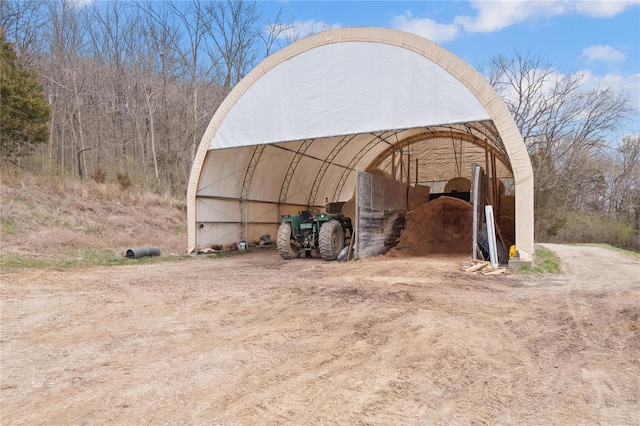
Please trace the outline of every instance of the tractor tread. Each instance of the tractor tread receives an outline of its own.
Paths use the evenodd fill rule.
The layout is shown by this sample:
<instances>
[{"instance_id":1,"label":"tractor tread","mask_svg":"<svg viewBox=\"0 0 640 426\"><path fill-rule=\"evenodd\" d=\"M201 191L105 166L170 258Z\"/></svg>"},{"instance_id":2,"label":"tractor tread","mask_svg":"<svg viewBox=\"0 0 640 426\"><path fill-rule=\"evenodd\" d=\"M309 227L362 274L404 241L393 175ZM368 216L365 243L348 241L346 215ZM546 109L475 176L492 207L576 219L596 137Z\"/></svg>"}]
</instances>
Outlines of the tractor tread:
<instances>
[{"instance_id":1,"label":"tractor tread","mask_svg":"<svg viewBox=\"0 0 640 426\"><path fill-rule=\"evenodd\" d=\"M321 258L328 261L331 260L335 260L344 246L344 230L340 222L334 219L333 219L326 222L321 226L318 239L319 241L319 250Z\"/></svg>"},{"instance_id":2,"label":"tractor tread","mask_svg":"<svg viewBox=\"0 0 640 426\"><path fill-rule=\"evenodd\" d=\"M291 240L292 231L291 224L287 222L283 222L285 223L281 223L278 229L276 243L277 249L281 257L286 260L290 260L298 257L300 252L297 246L292 245Z\"/></svg>"}]
</instances>

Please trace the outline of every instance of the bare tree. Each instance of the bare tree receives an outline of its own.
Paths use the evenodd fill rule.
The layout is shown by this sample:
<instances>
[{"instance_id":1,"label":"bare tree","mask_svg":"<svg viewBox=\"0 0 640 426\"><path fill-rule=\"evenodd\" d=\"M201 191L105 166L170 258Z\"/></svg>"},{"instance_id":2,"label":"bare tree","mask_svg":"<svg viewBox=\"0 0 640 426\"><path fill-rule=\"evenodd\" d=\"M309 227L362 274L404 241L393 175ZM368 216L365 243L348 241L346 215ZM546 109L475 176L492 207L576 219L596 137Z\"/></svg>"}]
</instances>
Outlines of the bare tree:
<instances>
[{"instance_id":1,"label":"bare tree","mask_svg":"<svg viewBox=\"0 0 640 426\"><path fill-rule=\"evenodd\" d=\"M264 30L259 34L264 44L265 53L264 56L268 56L272 53L274 49L278 49L282 47L281 45L277 44L279 39L285 34L293 29L293 25L291 24L282 23L281 19L282 13L282 9L279 10L273 22L266 25Z\"/></svg>"},{"instance_id":2,"label":"bare tree","mask_svg":"<svg viewBox=\"0 0 640 426\"><path fill-rule=\"evenodd\" d=\"M210 35L213 42L221 59L218 67L221 78L219 83L225 88L230 88L236 85L255 64L258 56L256 44L260 38L260 29L256 27L260 20L261 16L255 2L249 2L241 0L224 0L208 3L206 7L211 19Z\"/></svg>"},{"instance_id":3,"label":"bare tree","mask_svg":"<svg viewBox=\"0 0 640 426\"><path fill-rule=\"evenodd\" d=\"M178 84L181 65L184 59L183 54L179 48L181 41L180 23L176 21L175 16L168 8L157 8L155 3L149 2L140 5L142 11L143 27L142 35L139 39L139 46L136 50L135 62L136 78L138 82L136 94L137 103L143 113L141 117L143 121L137 124L139 139L143 133L138 130L144 128L144 138L149 147L154 167L154 176L157 181L161 176L169 173L167 161L161 166L159 158L173 158L172 145L179 136L173 134L171 123L172 111L180 108L175 106L178 99L172 99L170 88ZM160 144L164 148L159 152ZM157 139L156 134L161 135Z\"/></svg>"},{"instance_id":4,"label":"bare tree","mask_svg":"<svg viewBox=\"0 0 640 426\"><path fill-rule=\"evenodd\" d=\"M142 7L153 20L158 27L155 31L163 37L157 40L163 44L162 48L171 52L179 61L184 82L188 82L189 116L189 126L187 139L192 158L195 154L199 138L199 129L203 118L200 112L200 95L203 85L209 83L216 63L210 59L215 56L210 52L208 41L208 32L210 16L202 2L191 2L187 3L171 1L164 3L164 7L158 9L154 3L147 3ZM179 25L173 26L172 18L176 20ZM171 16L166 15L167 10L171 12ZM190 46L186 50L184 46Z\"/></svg>"},{"instance_id":5,"label":"bare tree","mask_svg":"<svg viewBox=\"0 0 640 426\"><path fill-rule=\"evenodd\" d=\"M65 115L61 118L65 127L64 132L68 130L73 141L72 150L74 158L76 156L78 175L84 179L86 175L86 151L92 149L86 145L86 134L84 119L84 93L86 86L88 74L83 68L89 64L85 58L86 36L85 10L73 7L72 1L65 0L46 3L48 21L43 31L52 63L42 74L52 83L61 89L60 96L55 98L64 104L61 110ZM65 150L63 146L60 154L64 165Z\"/></svg>"},{"instance_id":6,"label":"bare tree","mask_svg":"<svg viewBox=\"0 0 640 426\"><path fill-rule=\"evenodd\" d=\"M8 39L12 40L24 64L29 68L32 64L33 56L40 52L42 48L41 42L41 34L42 28L45 23L44 15L42 9L44 5L42 1L36 0L0 0L0 25L3 29Z\"/></svg>"},{"instance_id":7,"label":"bare tree","mask_svg":"<svg viewBox=\"0 0 640 426\"><path fill-rule=\"evenodd\" d=\"M18 46L19 53L39 73L51 111L48 164L43 170L72 172L83 178L88 177L92 167L131 174L145 186L150 180L154 189L169 183L174 192L183 193L198 144L211 116L229 91L255 64L264 51L270 52L287 26L273 26L271 34L265 34L260 22L261 14L257 3L239 0L207 2L169 0L161 2L151 1L107 0L86 3L75 0L0 0L0 20L9 40ZM44 148L41 152L45 166L47 155ZM265 43L263 52L260 42L262 36Z\"/></svg>"},{"instance_id":8,"label":"bare tree","mask_svg":"<svg viewBox=\"0 0 640 426\"><path fill-rule=\"evenodd\" d=\"M94 87L95 93L100 99L103 105L99 114L103 117L106 128L96 143L99 147L104 142L108 142L115 157L124 159L130 150L130 137L126 129L126 111L129 106L131 90L131 58L135 57L135 40L139 35L139 23L134 9L124 2L105 2L98 7L92 8L90 12L92 24L88 28L88 55L104 71L101 85Z\"/></svg>"},{"instance_id":9,"label":"bare tree","mask_svg":"<svg viewBox=\"0 0 640 426\"><path fill-rule=\"evenodd\" d=\"M640 231L640 134L624 136L611 158L611 162L614 166L609 187L609 208L617 213L622 215L631 221L634 225L636 231Z\"/></svg>"},{"instance_id":10,"label":"bare tree","mask_svg":"<svg viewBox=\"0 0 640 426\"><path fill-rule=\"evenodd\" d=\"M601 156L604 149L608 147L606 139L630 114L630 97L607 86L585 91L583 75L564 75L540 57L516 52L515 57L511 60L501 55L494 57L488 74L488 80L505 101L515 121L532 156L537 190L543 192L549 190L569 194L568 189L577 182L591 181L591 175L598 172L585 166ZM600 190L599 183L591 190Z\"/></svg>"}]
</instances>

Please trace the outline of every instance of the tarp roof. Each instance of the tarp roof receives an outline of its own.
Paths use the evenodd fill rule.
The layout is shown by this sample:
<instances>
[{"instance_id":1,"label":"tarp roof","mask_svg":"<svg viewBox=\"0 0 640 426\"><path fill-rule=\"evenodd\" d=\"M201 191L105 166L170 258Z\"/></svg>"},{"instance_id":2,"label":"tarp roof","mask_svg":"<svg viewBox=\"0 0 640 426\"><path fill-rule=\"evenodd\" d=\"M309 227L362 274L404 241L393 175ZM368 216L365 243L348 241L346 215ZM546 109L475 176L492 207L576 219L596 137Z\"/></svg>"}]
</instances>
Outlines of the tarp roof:
<instances>
[{"instance_id":1,"label":"tarp roof","mask_svg":"<svg viewBox=\"0 0 640 426\"><path fill-rule=\"evenodd\" d=\"M521 251L533 253L533 178L530 161L521 137L503 102L487 82L465 62L436 44L412 34L380 28L347 28L324 32L299 41L265 59L235 87L216 112L203 137L194 162L187 196L189 249L193 250L197 244L246 238L247 223L253 223L257 233L274 225L287 206L324 205L325 201L347 201L353 193L354 170L388 165L392 152L403 148L414 159L423 160L420 176L428 176L431 181L448 179L460 175L473 160L482 164L485 148L494 154L499 163L498 176L514 178L516 202L516 242ZM205 229L196 233L196 224L207 224Z\"/></svg>"}]
</instances>

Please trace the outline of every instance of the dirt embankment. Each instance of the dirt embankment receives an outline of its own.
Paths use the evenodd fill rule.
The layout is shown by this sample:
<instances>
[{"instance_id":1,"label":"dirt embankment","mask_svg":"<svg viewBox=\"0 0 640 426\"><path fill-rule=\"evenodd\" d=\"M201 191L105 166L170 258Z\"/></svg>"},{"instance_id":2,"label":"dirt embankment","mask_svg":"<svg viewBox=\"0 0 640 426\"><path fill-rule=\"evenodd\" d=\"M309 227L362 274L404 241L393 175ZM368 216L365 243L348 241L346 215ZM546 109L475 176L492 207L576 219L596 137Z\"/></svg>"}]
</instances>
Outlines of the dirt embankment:
<instances>
[{"instance_id":1,"label":"dirt embankment","mask_svg":"<svg viewBox=\"0 0 640 426\"><path fill-rule=\"evenodd\" d=\"M167 196L142 192L137 188L123 189L113 183L78 182L60 177L44 177L22 173L19 177L3 175L0 187L1 201L0 219L1 223L0 250L5 257L21 257L36 260L62 261L84 256L93 251L109 251L114 256L123 256L127 248L151 245L159 246L163 254L183 254L186 248L186 213L183 201Z\"/></svg>"},{"instance_id":2,"label":"dirt embankment","mask_svg":"<svg viewBox=\"0 0 640 426\"><path fill-rule=\"evenodd\" d=\"M575 261L566 262L566 275L537 278L474 275L459 271L461 257L377 258L359 262L338 263L312 259L281 260L275 251L267 249L215 260L204 257L171 263L65 270L27 270L1 273L1 411L3 424L334 424L615 424L639 424L640 324L638 261L577 252ZM584 275L572 265L596 264L605 275Z\"/></svg>"}]
</instances>

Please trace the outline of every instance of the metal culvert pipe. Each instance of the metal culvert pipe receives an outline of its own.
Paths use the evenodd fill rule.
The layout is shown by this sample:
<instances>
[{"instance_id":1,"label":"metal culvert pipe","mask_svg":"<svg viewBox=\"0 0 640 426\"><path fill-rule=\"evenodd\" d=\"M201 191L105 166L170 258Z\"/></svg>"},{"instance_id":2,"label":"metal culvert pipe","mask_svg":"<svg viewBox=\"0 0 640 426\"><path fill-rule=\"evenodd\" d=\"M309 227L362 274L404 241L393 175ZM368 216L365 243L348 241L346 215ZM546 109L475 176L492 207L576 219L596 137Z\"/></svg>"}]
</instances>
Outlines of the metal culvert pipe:
<instances>
[{"instance_id":1,"label":"metal culvert pipe","mask_svg":"<svg viewBox=\"0 0 640 426\"><path fill-rule=\"evenodd\" d=\"M149 246L145 247L141 247L128 249L126 252L126 257L130 259L134 259L147 256L160 256L160 251L159 247L155 246Z\"/></svg>"}]
</instances>

